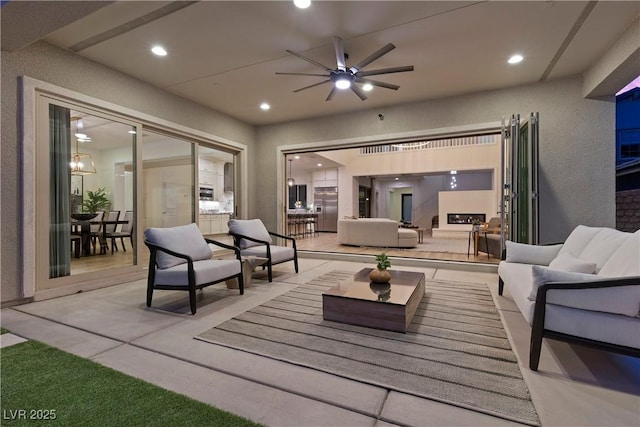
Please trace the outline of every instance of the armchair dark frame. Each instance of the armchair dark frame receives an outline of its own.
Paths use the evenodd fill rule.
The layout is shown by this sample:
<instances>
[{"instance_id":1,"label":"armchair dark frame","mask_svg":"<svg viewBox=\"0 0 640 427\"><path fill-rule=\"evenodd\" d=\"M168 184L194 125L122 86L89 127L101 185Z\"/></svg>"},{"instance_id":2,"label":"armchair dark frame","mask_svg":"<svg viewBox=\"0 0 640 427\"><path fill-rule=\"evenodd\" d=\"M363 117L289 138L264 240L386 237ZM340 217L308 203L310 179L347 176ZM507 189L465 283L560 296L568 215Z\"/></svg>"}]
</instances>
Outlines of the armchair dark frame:
<instances>
[{"instance_id":1,"label":"armchair dark frame","mask_svg":"<svg viewBox=\"0 0 640 427\"><path fill-rule=\"evenodd\" d=\"M264 269L265 265L268 270L268 281L272 283L272 266L275 265L293 260L296 274L299 270L298 265L297 247L295 238L269 231L268 230L269 235L284 239L286 241L291 241L293 246L294 254L293 258L279 261L274 263L271 256L271 243L248 236L234 233L230 231L229 234L234 238L234 245L240 247L240 240L245 239L266 245L266 257L268 261L263 267ZM278 244L273 246L279 246Z\"/></svg>"},{"instance_id":2,"label":"armchair dark frame","mask_svg":"<svg viewBox=\"0 0 640 427\"><path fill-rule=\"evenodd\" d=\"M234 251L237 259L240 261L241 268L240 273L219 279L213 282L209 282L197 285L195 283L194 261L190 256L172 251L157 245L151 243L145 239L144 242L150 251L149 268L146 305L151 308L152 297L154 289L165 290L183 290L189 292L190 309L192 314L196 314L196 290L234 278L238 279L240 295L244 295L244 284L240 251L237 247L229 245L211 239L203 238L207 242ZM188 265L188 286L180 285L155 285L155 275L157 266L156 257L158 251L160 251L179 258L185 259Z\"/></svg>"}]
</instances>

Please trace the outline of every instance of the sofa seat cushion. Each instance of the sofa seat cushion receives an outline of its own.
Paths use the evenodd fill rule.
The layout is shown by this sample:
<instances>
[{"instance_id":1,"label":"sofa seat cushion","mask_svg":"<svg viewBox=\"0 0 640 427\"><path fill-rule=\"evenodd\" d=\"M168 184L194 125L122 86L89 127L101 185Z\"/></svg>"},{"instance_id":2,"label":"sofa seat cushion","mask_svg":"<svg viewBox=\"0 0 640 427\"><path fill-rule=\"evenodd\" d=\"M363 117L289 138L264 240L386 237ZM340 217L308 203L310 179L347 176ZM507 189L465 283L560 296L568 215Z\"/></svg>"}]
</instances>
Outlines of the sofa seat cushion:
<instances>
[{"instance_id":1,"label":"sofa seat cushion","mask_svg":"<svg viewBox=\"0 0 640 427\"><path fill-rule=\"evenodd\" d=\"M218 281L237 274L241 273L241 264L237 259L229 260L209 260L197 261L193 263L195 276L195 286ZM188 286L188 264L185 263L165 269L158 269L155 274L155 285L178 286Z\"/></svg>"},{"instance_id":2,"label":"sofa seat cushion","mask_svg":"<svg viewBox=\"0 0 640 427\"><path fill-rule=\"evenodd\" d=\"M282 246L270 245L271 252L271 256L272 264L276 264L281 262L288 261L294 259L294 251L293 247L286 247ZM262 245L260 246L255 246L245 249L241 250L241 255L246 257L247 256L253 256L258 257L267 258L267 245Z\"/></svg>"},{"instance_id":3,"label":"sofa seat cushion","mask_svg":"<svg viewBox=\"0 0 640 427\"><path fill-rule=\"evenodd\" d=\"M546 246L532 245L507 241L506 244L506 262L536 265L541 265L548 266L557 256L563 245L552 245Z\"/></svg>"},{"instance_id":4,"label":"sofa seat cushion","mask_svg":"<svg viewBox=\"0 0 640 427\"><path fill-rule=\"evenodd\" d=\"M591 289L574 289L560 290L552 289L547 292L547 304L553 304L587 310L626 315L632 317L637 317L640 311L640 285L636 286L628 286ZM539 287L546 283L563 282L584 282L606 280L596 275L560 271L538 266L532 266L532 288L528 300L535 300Z\"/></svg>"},{"instance_id":5,"label":"sofa seat cushion","mask_svg":"<svg viewBox=\"0 0 640 427\"><path fill-rule=\"evenodd\" d=\"M192 224L167 228L149 228L144 231L144 236L150 243L191 257L193 261L205 260L212 258L212 252L196 224ZM166 269L186 262L186 260L181 258L175 257L159 250L156 255L156 262L159 269Z\"/></svg>"},{"instance_id":6,"label":"sofa seat cushion","mask_svg":"<svg viewBox=\"0 0 640 427\"><path fill-rule=\"evenodd\" d=\"M640 319L632 317L594 311L583 310L559 305L547 304L545 316L545 328L550 330L593 340L640 349Z\"/></svg>"},{"instance_id":7,"label":"sofa seat cushion","mask_svg":"<svg viewBox=\"0 0 640 427\"><path fill-rule=\"evenodd\" d=\"M534 302L527 299L531 292L532 282L532 275L531 271L532 265L517 263L509 263L501 261L498 268L499 275L507 285L506 289L512 297L518 308L529 324L531 324L533 319L533 314Z\"/></svg>"}]
</instances>

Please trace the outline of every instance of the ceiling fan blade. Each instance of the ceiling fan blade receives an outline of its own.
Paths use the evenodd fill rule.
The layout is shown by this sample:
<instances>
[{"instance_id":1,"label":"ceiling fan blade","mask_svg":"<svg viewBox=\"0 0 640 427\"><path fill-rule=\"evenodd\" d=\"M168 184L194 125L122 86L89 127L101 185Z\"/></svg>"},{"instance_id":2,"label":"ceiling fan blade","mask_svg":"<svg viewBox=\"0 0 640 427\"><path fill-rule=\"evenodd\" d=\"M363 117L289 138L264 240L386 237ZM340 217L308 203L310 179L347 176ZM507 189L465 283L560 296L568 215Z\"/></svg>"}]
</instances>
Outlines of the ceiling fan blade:
<instances>
[{"instance_id":1,"label":"ceiling fan blade","mask_svg":"<svg viewBox=\"0 0 640 427\"><path fill-rule=\"evenodd\" d=\"M307 86L303 87L293 91L295 93L311 88L318 86L331 81L329 78L328 80L327 80L317 83Z\"/></svg>"},{"instance_id":2,"label":"ceiling fan blade","mask_svg":"<svg viewBox=\"0 0 640 427\"><path fill-rule=\"evenodd\" d=\"M286 50L286 52L297 57L315 65L321 68L326 71L332 71L332 69L327 67L324 65L314 60L297 53L290 50Z\"/></svg>"},{"instance_id":3,"label":"ceiling fan blade","mask_svg":"<svg viewBox=\"0 0 640 427\"><path fill-rule=\"evenodd\" d=\"M326 99L324 100L326 101L330 101L334 95L336 90L335 86L333 86Z\"/></svg>"},{"instance_id":4,"label":"ceiling fan blade","mask_svg":"<svg viewBox=\"0 0 640 427\"><path fill-rule=\"evenodd\" d=\"M367 100L367 97L360 87L354 84L353 83L350 87L353 92L363 101Z\"/></svg>"},{"instance_id":5,"label":"ceiling fan blade","mask_svg":"<svg viewBox=\"0 0 640 427\"><path fill-rule=\"evenodd\" d=\"M398 90L400 86L394 84L367 79L360 78L356 78L356 82L363 83L367 83L372 85L375 86L386 88L394 90Z\"/></svg>"},{"instance_id":6,"label":"ceiling fan blade","mask_svg":"<svg viewBox=\"0 0 640 427\"><path fill-rule=\"evenodd\" d=\"M395 44L389 43L363 60L359 63L351 67L352 72L357 72L364 67L374 61L381 57L395 48Z\"/></svg>"},{"instance_id":7,"label":"ceiling fan blade","mask_svg":"<svg viewBox=\"0 0 640 427\"><path fill-rule=\"evenodd\" d=\"M281 72L275 72L276 75L288 75L307 76L314 76L325 77L329 77L329 75L327 74L323 74L303 73L299 73Z\"/></svg>"},{"instance_id":8,"label":"ceiling fan blade","mask_svg":"<svg viewBox=\"0 0 640 427\"><path fill-rule=\"evenodd\" d=\"M383 69L374 70L366 71L360 71L356 73L356 77L364 77L372 75L388 74L393 73L406 72L414 70L414 66L402 66L400 67L395 67Z\"/></svg>"},{"instance_id":9,"label":"ceiling fan blade","mask_svg":"<svg viewBox=\"0 0 640 427\"><path fill-rule=\"evenodd\" d=\"M334 47L336 58L337 68L341 70L346 71L346 67L344 50L343 39L335 35L333 39L334 41Z\"/></svg>"}]
</instances>

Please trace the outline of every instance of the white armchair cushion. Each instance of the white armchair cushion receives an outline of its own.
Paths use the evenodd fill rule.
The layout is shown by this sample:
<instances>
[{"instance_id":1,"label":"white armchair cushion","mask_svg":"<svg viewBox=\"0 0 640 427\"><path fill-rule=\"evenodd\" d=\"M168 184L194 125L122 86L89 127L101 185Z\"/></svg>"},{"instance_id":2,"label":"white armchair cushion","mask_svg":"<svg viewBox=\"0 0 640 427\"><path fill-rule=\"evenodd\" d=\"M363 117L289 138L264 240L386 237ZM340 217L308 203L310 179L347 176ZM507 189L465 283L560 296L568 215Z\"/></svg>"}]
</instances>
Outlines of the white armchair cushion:
<instances>
[{"instance_id":1,"label":"white armchair cushion","mask_svg":"<svg viewBox=\"0 0 640 427\"><path fill-rule=\"evenodd\" d=\"M588 274L594 274L596 269L596 263L592 262L584 261L575 257L568 253L560 254L549 264L549 268L554 270L558 270L568 272L572 272Z\"/></svg>"},{"instance_id":2,"label":"white armchair cushion","mask_svg":"<svg viewBox=\"0 0 640 427\"><path fill-rule=\"evenodd\" d=\"M288 261L293 259L295 254L293 247L286 247L282 246L270 245L271 253L272 264L276 264L284 261ZM246 257L251 256L266 258L266 248L265 244L260 246L256 246L241 250L241 255Z\"/></svg>"},{"instance_id":3,"label":"white armchair cushion","mask_svg":"<svg viewBox=\"0 0 640 427\"><path fill-rule=\"evenodd\" d=\"M160 247L168 249L172 251L190 256L195 261L210 259L212 256L212 252L196 224L193 223L188 225L165 228L150 228L144 231L145 238L151 243ZM166 269L186 262L186 260L181 258L175 257L159 250L156 255L156 261L159 269Z\"/></svg>"},{"instance_id":4,"label":"white armchair cushion","mask_svg":"<svg viewBox=\"0 0 640 427\"><path fill-rule=\"evenodd\" d=\"M271 244L273 242L268 231L260 219L244 220L231 219L228 223L230 233L233 233L248 236ZM239 243L240 249L245 249L250 247L263 245L263 243L253 241L245 239L241 239Z\"/></svg>"},{"instance_id":5,"label":"white armchair cushion","mask_svg":"<svg viewBox=\"0 0 640 427\"><path fill-rule=\"evenodd\" d=\"M241 267L240 261L236 259L230 260L215 260L211 259L194 262L195 284L197 286L203 284L219 281L226 278L241 273ZM156 271L155 280L156 285L188 286L188 264L184 263L165 269L160 269Z\"/></svg>"},{"instance_id":6,"label":"white armchair cushion","mask_svg":"<svg viewBox=\"0 0 640 427\"><path fill-rule=\"evenodd\" d=\"M625 315L633 317L637 317L640 311L640 285L636 286L629 286L587 289L548 290L546 303L587 310L596 311ZM603 280L604 278L597 275L561 271L539 266L532 266L532 292L527 299L535 301L539 287L546 283L557 282L583 282Z\"/></svg>"},{"instance_id":7,"label":"white armchair cushion","mask_svg":"<svg viewBox=\"0 0 640 427\"><path fill-rule=\"evenodd\" d=\"M556 245L542 246L525 244L508 241L506 243L506 261L508 262L530 264L547 266L555 259L563 245L562 244Z\"/></svg>"}]
</instances>

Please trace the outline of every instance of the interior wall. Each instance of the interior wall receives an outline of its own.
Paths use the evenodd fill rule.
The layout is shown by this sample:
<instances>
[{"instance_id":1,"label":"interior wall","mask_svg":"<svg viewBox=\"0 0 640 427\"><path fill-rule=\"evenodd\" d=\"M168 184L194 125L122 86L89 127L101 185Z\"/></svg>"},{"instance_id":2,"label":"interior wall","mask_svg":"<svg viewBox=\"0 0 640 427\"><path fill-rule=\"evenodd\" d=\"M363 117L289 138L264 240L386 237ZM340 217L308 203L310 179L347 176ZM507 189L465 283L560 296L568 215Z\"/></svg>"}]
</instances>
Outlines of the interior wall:
<instances>
[{"instance_id":1,"label":"interior wall","mask_svg":"<svg viewBox=\"0 0 640 427\"><path fill-rule=\"evenodd\" d=\"M256 209L252 214L263 219L269 228L277 227L277 203L273 195L277 190L275 165L278 146L331 141L359 137L370 137L401 132L459 126L497 121L513 113L524 115L537 110L540 114L540 191L541 242L562 241L578 224L615 227L615 103L582 98L582 76L573 77L523 86L346 114L259 127L257 132L256 167L263 172L254 187L257 198ZM379 121L377 115L382 111L385 115L385 121Z\"/></svg>"},{"instance_id":2,"label":"interior wall","mask_svg":"<svg viewBox=\"0 0 640 427\"><path fill-rule=\"evenodd\" d=\"M39 42L24 49L11 52L1 51L1 129L2 151L0 172L2 185L0 238L1 250L0 272L2 302L18 299L21 280L21 204L20 169L22 153L20 143L21 109L19 77L24 75L145 113L163 119L247 145L250 151L255 141L255 128L235 119L201 106L134 78L43 42ZM249 180L253 180L253 156L248 155Z\"/></svg>"}]
</instances>

